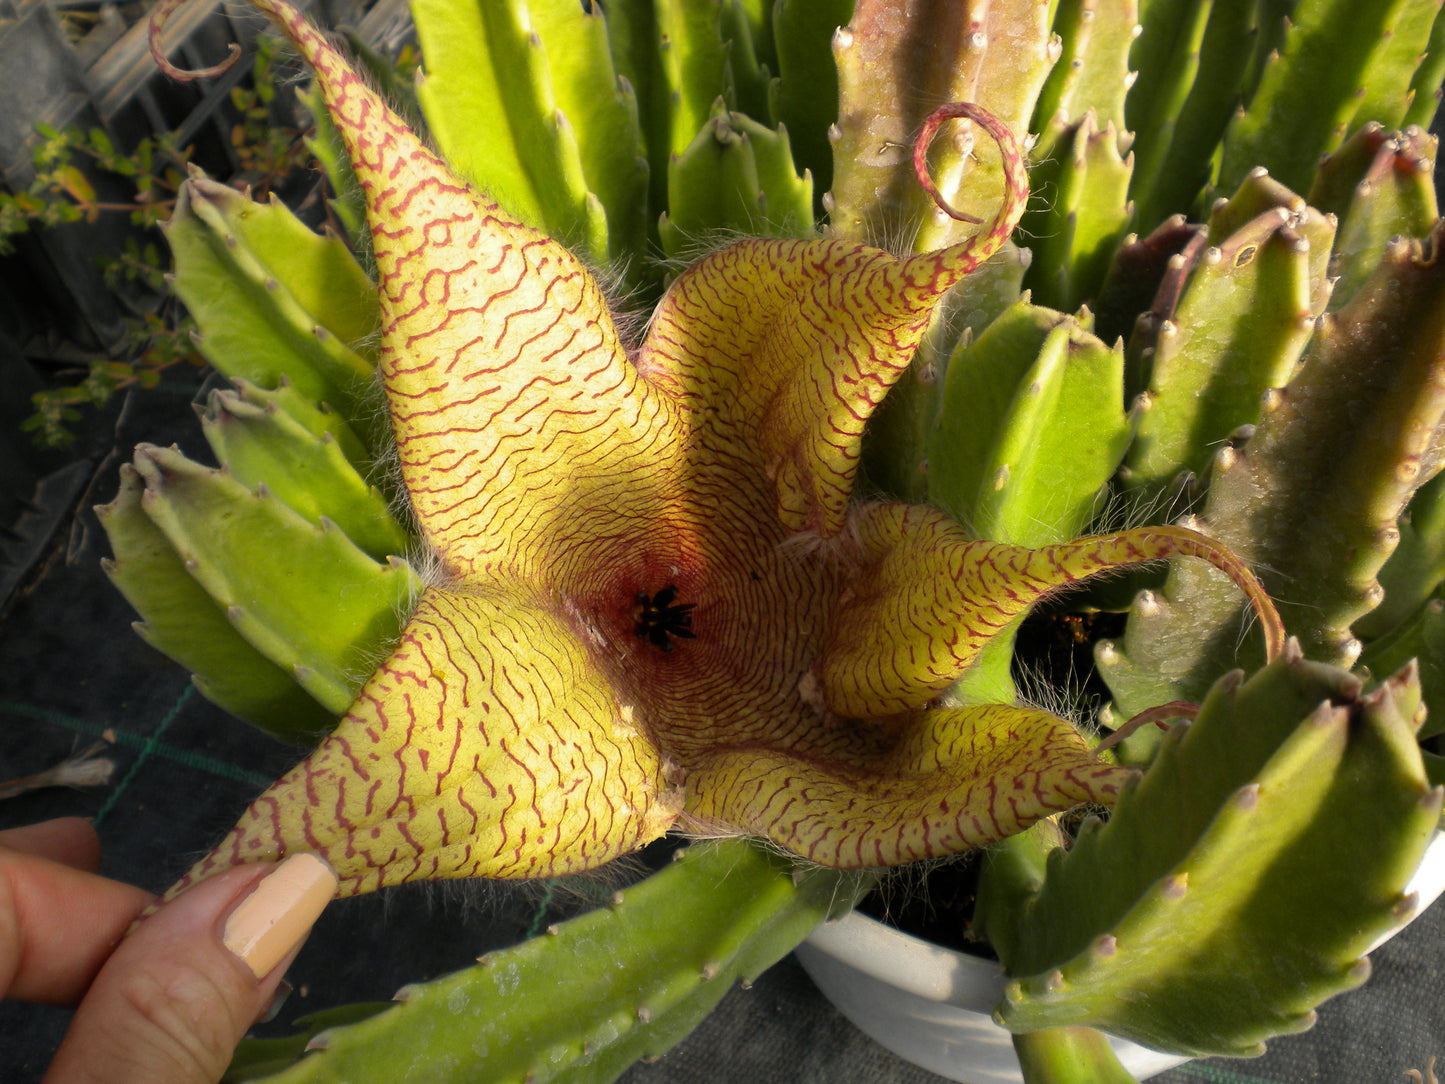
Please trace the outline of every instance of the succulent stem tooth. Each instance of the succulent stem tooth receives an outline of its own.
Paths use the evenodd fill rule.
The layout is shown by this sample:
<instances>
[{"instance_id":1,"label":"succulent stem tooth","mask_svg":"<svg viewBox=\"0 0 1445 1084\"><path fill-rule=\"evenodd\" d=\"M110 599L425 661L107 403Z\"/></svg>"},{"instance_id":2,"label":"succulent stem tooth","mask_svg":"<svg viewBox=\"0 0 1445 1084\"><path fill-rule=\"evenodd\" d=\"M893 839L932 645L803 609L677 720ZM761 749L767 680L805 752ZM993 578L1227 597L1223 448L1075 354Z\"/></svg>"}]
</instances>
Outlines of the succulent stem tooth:
<instances>
[{"instance_id":1,"label":"succulent stem tooth","mask_svg":"<svg viewBox=\"0 0 1445 1084\"><path fill-rule=\"evenodd\" d=\"M1402 923L1412 917L1416 913L1419 903L1418 893L1410 892L1402 896L1393 906L1391 910L1391 916L1397 923Z\"/></svg>"},{"instance_id":2,"label":"succulent stem tooth","mask_svg":"<svg viewBox=\"0 0 1445 1084\"><path fill-rule=\"evenodd\" d=\"M1187 894L1189 886L1189 877L1188 872L1184 871L1165 878L1159 887L1159 893L1162 898L1171 902L1177 902L1184 899Z\"/></svg>"}]
</instances>

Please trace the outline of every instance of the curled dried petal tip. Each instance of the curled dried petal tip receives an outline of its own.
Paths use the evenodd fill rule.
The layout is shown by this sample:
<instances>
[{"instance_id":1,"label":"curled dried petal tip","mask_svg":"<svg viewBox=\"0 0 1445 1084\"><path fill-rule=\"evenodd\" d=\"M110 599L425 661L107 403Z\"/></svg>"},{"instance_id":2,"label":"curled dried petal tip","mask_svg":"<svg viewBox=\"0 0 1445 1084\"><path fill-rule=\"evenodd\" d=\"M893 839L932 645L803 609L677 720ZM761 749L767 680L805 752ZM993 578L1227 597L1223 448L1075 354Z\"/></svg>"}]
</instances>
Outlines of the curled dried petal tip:
<instances>
[{"instance_id":1,"label":"curled dried petal tip","mask_svg":"<svg viewBox=\"0 0 1445 1084\"><path fill-rule=\"evenodd\" d=\"M185 0L161 0L153 10L149 24L148 37L150 52L157 65L166 76L176 81L187 82L220 76L234 66L241 56L241 46L235 42L230 44L226 59L215 65L203 69L189 70L176 67L165 55L161 41L161 31L168 18Z\"/></svg>"},{"instance_id":2,"label":"curled dried petal tip","mask_svg":"<svg viewBox=\"0 0 1445 1084\"><path fill-rule=\"evenodd\" d=\"M1005 161L1005 172L1011 195L1020 185L1015 164L1021 170L1022 156L1015 138L1008 126L990 112L972 103L954 102L938 107L925 121L915 144L913 155L915 172L921 186L929 195L938 208L955 220L981 225L982 220L953 208L938 191L928 170L927 153L938 131L945 122L951 119L964 118L979 124L998 145Z\"/></svg>"}]
</instances>

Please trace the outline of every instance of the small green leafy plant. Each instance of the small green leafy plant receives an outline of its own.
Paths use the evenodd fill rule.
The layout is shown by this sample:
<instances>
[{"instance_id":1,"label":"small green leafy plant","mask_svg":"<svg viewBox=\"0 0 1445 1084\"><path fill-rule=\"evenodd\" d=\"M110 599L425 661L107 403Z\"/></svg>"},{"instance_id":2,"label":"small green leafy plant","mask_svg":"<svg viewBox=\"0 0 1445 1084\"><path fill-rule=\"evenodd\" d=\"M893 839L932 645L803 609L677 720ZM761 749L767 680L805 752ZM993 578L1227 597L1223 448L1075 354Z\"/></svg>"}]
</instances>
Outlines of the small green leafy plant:
<instances>
[{"instance_id":1,"label":"small green leafy plant","mask_svg":"<svg viewBox=\"0 0 1445 1084\"><path fill-rule=\"evenodd\" d=\"M72 126L63 130L41 123L31 153L34 177L24 192L0 191L0 255L14 252L17 234L75 223L94 223L102 215L126 215L134 228L119 254L98 258L105 284L116 290L126 283L138 284L142 296L160 299L159 304L136 311L125 319L124 341L87 362L82 380L41 390L33 396L34 413L21 424L42 447L70 444L87 408L102 407L120 388L154 388L174 364L205 364L190 338L196 327L183 308L170 299L165 281L170 261L155 231L169 218L192 163L195 148L178 146L169 132L143 138L129 152L120 149L103 129ZM230 102L237 119L229 136L237 164L237 177L260 199L310 164L302 132L276 124L271 106L283 75L280 38L264 35L258 38L249 80L231 89ZM120 179L133 194L127 199L107 199L99 195L93 179L101 174Z\"/></svg>"}]
</instances>

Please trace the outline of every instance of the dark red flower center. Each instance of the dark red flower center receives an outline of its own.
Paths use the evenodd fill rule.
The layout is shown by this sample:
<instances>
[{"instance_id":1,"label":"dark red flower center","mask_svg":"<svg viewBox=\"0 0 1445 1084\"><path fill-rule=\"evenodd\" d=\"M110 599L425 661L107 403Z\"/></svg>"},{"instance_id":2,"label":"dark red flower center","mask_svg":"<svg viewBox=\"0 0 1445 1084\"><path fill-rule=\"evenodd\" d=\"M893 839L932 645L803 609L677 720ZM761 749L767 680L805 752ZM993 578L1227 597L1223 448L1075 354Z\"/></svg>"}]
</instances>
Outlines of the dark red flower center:
<instances>
[{"instance_id":1,"label":"dark red flower center","mask_svg":"<svg viewBox=\"0 0 1445 1084\"><path fill-rule=\"evenodd\" d=\"M635 595L634 629L637 636L648 641L664 651L671 651L673 637L692 639L696 636L691 630L693 604L676 604L677 588L671 584L650 596L644 591Z\"/></svg>"}]
</instances>

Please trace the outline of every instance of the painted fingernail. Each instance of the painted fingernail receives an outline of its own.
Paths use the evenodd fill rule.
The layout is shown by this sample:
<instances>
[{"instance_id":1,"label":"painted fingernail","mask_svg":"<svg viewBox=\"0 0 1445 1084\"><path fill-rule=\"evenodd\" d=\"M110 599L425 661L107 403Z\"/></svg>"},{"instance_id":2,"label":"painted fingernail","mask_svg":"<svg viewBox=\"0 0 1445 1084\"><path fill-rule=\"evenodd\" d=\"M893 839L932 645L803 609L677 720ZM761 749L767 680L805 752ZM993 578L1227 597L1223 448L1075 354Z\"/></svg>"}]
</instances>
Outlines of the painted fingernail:
<instances>
[{"instance_id":1,"label":"painted fingernail","mask_svg":"<svg viewBox=\"0 0 1445 1084\"><path fill-rule=\"evenodd\" d=\"M287 858L268 874L234 910L225 922L223 944L247 965L257 978L265 976L303 939L335 893L339 881L330 866L317 856L299 852Z\"/></svg>"}]
</instances>

